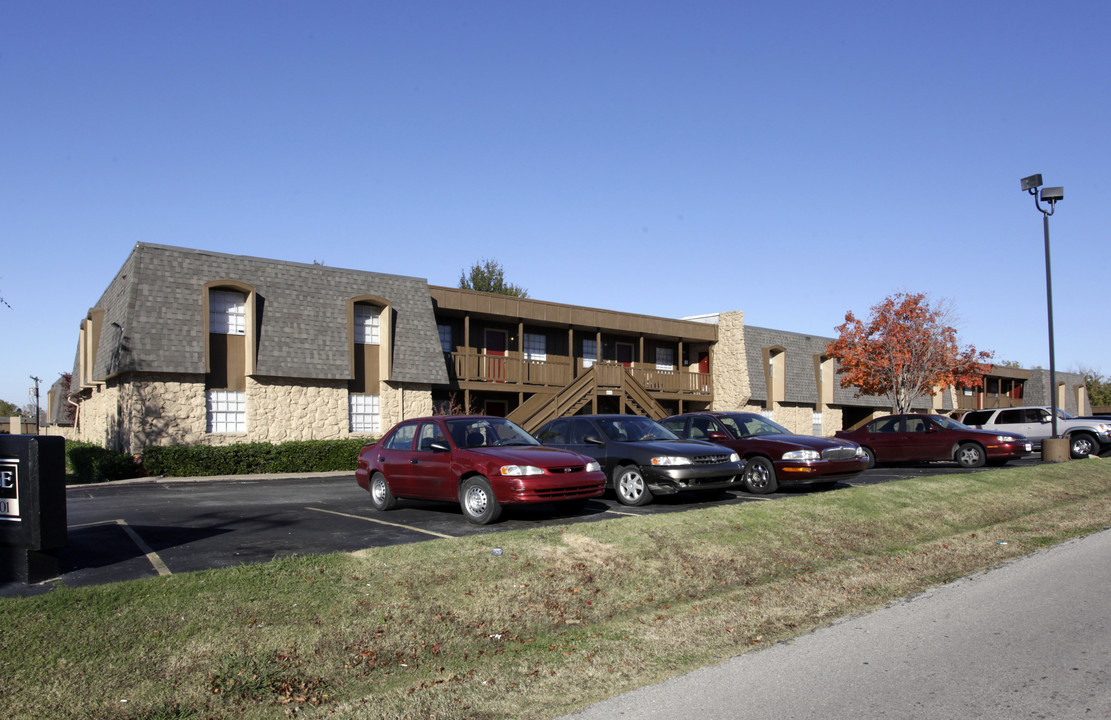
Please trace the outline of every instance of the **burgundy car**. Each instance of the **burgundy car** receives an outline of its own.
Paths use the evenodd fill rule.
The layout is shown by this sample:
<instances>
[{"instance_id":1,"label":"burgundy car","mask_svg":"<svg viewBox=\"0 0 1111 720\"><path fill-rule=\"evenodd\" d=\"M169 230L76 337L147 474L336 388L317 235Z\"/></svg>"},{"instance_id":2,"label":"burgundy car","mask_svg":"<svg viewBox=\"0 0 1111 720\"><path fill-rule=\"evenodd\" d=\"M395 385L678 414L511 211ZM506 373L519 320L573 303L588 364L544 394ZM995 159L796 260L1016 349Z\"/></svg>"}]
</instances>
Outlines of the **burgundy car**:
<instances>
[{"instance_id":1,"label":"burgundy car","mask_svg":"<svg viewBox=\"0 0 1111 720\"><path fill-rule=\"evenodd\" d=\"M867 468L867 459L858 445L848 441L795 434L757 413L704 411L671 416L660 423L683 438L708 440L736 451L746 462L743 477L744 486L750 492L761 494L774 492L779 484L804 483L832 485L839 479L857 475Z\"/></svg>"},{"instance_id":2,"label":"burgundy car","mask_svg":"<svg viewBox=\"0 0 1111 720\"><path fill-rule=\"evenodd\" d=\"M546 503L580 506L589 499L603 495L606 479L598 463L591 458L569 451L544 447L517 425L503 418L480 416L439 416L407 420L397 424L375 444L364 446L359 455L355 478L359 485L370 492L372 505L379 510L391 510L400 498L458 502L467 520L478 525L497 521L503 505Z\"/></svg>"},{"instance_id":3,"label":"burgundy car","mask_svg":"<svg viewBox=\"0 0 1111 720\"><path fill-rule=\"evenodd\" d=\"M1022 434L993 432L975 429L944 416L917 414L902 414L881 417L854 431L838 431L835 436L854 441L862 446L869 457L869 468L877 462L922 461L955 461L964 468L977 468L985 464L1000 465L1032 452L1032 443Z\"/></svg>"}]
</instances>

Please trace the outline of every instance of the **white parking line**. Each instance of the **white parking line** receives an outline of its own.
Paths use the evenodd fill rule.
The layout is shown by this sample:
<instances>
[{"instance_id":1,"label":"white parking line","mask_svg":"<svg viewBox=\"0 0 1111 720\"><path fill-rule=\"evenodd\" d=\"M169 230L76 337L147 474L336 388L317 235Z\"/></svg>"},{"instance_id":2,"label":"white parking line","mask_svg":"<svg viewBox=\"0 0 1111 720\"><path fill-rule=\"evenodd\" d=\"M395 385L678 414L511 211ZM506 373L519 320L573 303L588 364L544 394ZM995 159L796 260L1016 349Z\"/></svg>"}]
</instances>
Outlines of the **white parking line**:
<instances>
[{"instance_id":1,"label":"white parking line","mask_svg":"<svg viewBox=\"0 0 1111 720\"><path fill-rule=\"evenodd\" d=\"M160 558L125 521L117 518L116 523L121 526L124 530L145 555L149 561L159 574L165 576L173 574Z\"/></svg>"},{"instance_id":2,"label":"white parking line","mask_svg":"<svg viewBox=\"0 0 1111 720\"><path fill-rule=\"evenodd\" d=\"M393 523L364 516L344 513L313 507L307 507L307 509L339 516L356 519L379 524L413 531L430 535L441 538L454 539L455 536L448 535L401 524Z\"/></svg>"},{"instance_id":3,"label":"white parking line","mask_svg":"<svg viewBox=\"0 0 1111 720\"><path fill-rule=\"evenodd\" d=\"M143 553L159 575L171 575L171 572L162 560L123 519L117 519L74 525L71 528L90 527L112 523L119 525Z\"/></svg>"}]
</instances>

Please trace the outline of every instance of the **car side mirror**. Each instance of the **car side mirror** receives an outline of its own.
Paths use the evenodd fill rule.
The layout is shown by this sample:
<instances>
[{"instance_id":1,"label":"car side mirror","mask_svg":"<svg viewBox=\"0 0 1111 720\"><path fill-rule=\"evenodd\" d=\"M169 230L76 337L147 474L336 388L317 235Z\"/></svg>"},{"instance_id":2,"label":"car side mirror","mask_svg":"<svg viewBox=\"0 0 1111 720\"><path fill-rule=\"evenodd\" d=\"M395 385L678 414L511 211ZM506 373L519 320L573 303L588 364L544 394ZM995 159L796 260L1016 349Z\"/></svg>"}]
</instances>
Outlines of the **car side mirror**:
<instances>
[{"instance_id":1,"label":"car side mirror","mask_svg":"<svg viewBox=\"0 0 1111 720\"><path fill-rule=\"evenodd\" d=\"M708 439L712 441L715 440L725 440L729 439L728 435L724 432L720 431L712 431L708 433Z\"/></svg>"},{"instance_id":2,"label":"car side mirror","mask_svg":"<svg viewBox=\"0 0 1111 720\"><path fill-rule=\"evenodd\" d=\"M439 440L434 440L427 445L432 451L437 452L450 452L450 446L446 442Z\"/></svg>"},{"instance_id":3,"label":"car side mirror","mask_svg":"<svg viewBox=\"0 0 1111 720\"><path fill-rule=\"evenodd\" d=\"M584 442L588 444L600 445L604 445L605 443L599 436L593 435L588 435L583 438Z\"/></svg>"}]
</instances>

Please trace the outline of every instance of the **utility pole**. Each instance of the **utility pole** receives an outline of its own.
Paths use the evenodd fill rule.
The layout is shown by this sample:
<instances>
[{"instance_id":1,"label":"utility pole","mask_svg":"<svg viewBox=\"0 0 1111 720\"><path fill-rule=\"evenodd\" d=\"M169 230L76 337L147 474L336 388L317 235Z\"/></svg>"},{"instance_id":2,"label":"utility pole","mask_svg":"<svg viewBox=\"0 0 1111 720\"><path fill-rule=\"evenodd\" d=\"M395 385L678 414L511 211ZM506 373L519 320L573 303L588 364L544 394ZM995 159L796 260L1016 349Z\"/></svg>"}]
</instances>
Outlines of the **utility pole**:
<instances>
[{"instance_id":1,"label":"utility pole","mask_svg":"<svg viewBox=\"0 0 1111 720\"><path fill-rule=\"evenodd\" d=\"M39 390L40 378L33 376L29 376L34 382L34 386L32 390L34 401L36 435L40 434L40 411L39 398L40 400Z\"/></svg>"}]
</instances>

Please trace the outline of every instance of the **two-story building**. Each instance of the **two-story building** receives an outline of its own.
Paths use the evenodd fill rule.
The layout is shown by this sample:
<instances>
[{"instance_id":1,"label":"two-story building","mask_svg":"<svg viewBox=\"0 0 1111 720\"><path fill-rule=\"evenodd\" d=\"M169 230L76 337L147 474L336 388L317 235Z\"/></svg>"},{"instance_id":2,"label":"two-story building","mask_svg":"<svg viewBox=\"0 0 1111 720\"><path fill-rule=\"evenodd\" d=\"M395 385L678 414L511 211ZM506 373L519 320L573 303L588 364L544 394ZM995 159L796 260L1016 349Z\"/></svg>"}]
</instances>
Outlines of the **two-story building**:
<instances>
[{"instance_id":1,"label":"two-story building","mask_svg":"<svg viewBox=\"0 0 1111 720\"><path fill-rule=\"evenodd\" d=\"M883 398L861 397L839 385L835 363L823 353L831 338L746 326L739 310L682 319L663 318L429 285L419 278L139 243L81 323L69 393L50 405L74 409L71 428L57 427L69 437L137 454L146 446L374 437L401 419L435 413L466 412L505 415L532 431L551 418L583 412L635 413L655 418L697 409L746 409L764 413L799 433L830 435L887 410ZM924 399L922 409L949 413L959 406L955 390Z\"/></svg>"}]
</instances>

